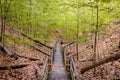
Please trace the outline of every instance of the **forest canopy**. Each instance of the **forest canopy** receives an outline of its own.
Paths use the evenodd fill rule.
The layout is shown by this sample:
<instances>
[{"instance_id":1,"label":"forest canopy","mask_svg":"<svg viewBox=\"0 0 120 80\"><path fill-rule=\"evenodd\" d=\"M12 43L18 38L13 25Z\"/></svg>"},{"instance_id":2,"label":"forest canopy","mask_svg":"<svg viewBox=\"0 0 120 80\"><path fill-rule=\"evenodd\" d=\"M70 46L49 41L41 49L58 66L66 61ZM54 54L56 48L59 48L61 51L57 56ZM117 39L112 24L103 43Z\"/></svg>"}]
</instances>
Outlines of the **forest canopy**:
<instances>
[{"instance_id":1,"label":"forest canopy","mask_svg":"<svg viewBox=\"0 0 120 80\"><path fill-rule=\"evenodd\" d=\"M78 36L81 39L77 40L78 42L87 40L86 36L87 37L91 36L94 31L95 31L97 12L96 6L98 6L99 15L99 25L98 23L100 33L105 30L110 28L110 26L106 26L108 23L116 19L120 18L120 10L119 0L0 0L0 17L1 21L3 18L6 27L4 28L9 29L14 29L20 32L25 33L34 38L44 42L49 42L51 37L52 37L52 31L56 31L54 30L59 29L64 33L61 34L64 39L70 40L75 39L77 32L77 28L79 32ZM89 34L89 35L86 34L90 33ZM98 5L97 3L98 1Z\"/></svg>"}]
</instances>

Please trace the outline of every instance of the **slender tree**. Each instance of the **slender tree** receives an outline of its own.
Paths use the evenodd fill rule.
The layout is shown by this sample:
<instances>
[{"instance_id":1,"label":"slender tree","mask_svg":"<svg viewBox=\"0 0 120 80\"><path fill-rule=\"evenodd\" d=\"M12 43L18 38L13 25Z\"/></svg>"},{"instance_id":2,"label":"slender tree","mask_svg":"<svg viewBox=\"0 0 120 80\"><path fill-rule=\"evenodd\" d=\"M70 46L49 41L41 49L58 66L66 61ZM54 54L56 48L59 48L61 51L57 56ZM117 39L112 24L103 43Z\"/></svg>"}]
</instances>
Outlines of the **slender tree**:
<instances>
[{"instance_id":1,"label":"slender tree","mask_svg":"<svg viewBox=\"0 0 120 80\"><path fill-rule=\"evenodd\" d=\"M2 41L3 33L4 22L3 19L3 11L2 0L0 0L0 6L1 14L0 12L1 17L0 15L1 19L0 22L1 20L1 31L0 42Z\"/></svg>"},{"instance_id":2,"label":"slender tree","mask_svg":"<svg viewBox=\"0 0 120 80\"><path fill-rule=\"evenodd\" d=\"M75 1L77 2L77 14L76 15L77 19L76 28L76 33L77 31L76 36L77 41L76 44L76 49L77 57L77 61L79 58L79 51L78 53L79 49L78 51L79 43L78 45L79 33L79 15L80 17L79 10L79 0Z\"/></svg>"},{"instance_id":3,"label":"slender tree","mask_svg":"<svg viewBox=\"0 0 120 80\"><path fill-rule=\"evenodd\" d=\"M97 50L97 40L98 30L98 26L99 14L99 9L98 2L100 1L96 0L96 25L95 29L94 42L94 48L93 46L94 54L94 64L96 64L96 60ZM95 72L96 74L96 69L94 67L94 73L96 76Z\"/></svg>"}]
</instances>

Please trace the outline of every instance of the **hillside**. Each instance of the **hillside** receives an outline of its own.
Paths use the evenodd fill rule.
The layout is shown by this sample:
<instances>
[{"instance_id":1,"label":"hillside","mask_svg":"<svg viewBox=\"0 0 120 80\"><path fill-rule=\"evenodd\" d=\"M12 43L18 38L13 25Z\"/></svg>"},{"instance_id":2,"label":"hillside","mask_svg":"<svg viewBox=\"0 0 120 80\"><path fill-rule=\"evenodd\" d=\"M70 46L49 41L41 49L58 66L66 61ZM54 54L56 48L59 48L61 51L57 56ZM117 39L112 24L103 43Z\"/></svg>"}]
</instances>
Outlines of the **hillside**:
<instances>
[{"instance_id":1,"label":"hillside","mask_svg":"<svg viewBox=\"0 0 120 80\"><path fill-rule=\"evenodd\" d=\"M0 0L0 80L64 80L119 80L120 78L120 13L120 9L119 0Z\"/></svg>"}]
</instances>

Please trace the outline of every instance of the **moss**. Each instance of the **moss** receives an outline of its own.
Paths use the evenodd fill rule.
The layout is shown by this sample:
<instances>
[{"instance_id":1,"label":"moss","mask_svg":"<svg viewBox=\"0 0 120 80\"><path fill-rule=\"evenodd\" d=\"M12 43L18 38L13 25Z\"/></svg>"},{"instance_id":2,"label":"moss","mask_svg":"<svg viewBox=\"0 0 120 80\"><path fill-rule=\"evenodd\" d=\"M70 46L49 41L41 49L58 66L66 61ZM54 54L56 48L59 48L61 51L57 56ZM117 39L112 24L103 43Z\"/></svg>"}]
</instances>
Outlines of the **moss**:
<instances>
[{"instance_id":1,"label":"moss","mask_svg":"<svg viewBox=\"0 0 120 80\"><path fill-rule=\"evenodd\" d=\"M9 59L6 57L2 57L4 58L0 58L0 61L3 61Z\"/></svg>"},{"instance_id":2,"label":"moss","mask_svg":"<svg viewBox=\"0 0 120 80\"><path fill-rule=\"evenodd\" d=\"M5 34L4 38L5 37L7 39L9 39L13 41L18 44L21 44L26 45L30 44L30 41L26 40L19 39L17 36L12 36L8 34ZM6 41L6 40L5 39L5 41Z\"/></svg>"}]
</instances>

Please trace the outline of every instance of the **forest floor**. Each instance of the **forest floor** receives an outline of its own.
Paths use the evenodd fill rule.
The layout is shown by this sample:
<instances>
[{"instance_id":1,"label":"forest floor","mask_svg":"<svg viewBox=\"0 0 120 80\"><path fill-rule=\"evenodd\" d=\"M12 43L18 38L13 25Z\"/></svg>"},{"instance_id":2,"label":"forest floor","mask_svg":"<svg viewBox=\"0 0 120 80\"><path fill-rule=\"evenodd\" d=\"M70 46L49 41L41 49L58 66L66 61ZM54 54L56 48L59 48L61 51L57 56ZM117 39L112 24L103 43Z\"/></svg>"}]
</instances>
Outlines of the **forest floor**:
<instances>
[{"instance_id":1,"label":"forest floor","mask_svg":"<svg viewBox=\"0 0 120 80\"><path fill-rule=\"evenodd\" d=\"M94 64L94 57L93 46L94 40L92 40L91 41L83 45L79 46L79 59L78 61L76 57L75 56L77 70L79 74L83 79L88 80L117 80L115 79L120 80L120 59L119 59L115 61L111 61L102 65L98 67L96 67L96 71L94 75L94 69L89 69L91 70L84 72L86 73L81 74L81 69L90 65ZM96 62L100 62L99 61L104 59L114 54L115 53L120 51L119 47L118 49L120 38L120 20L118 20L114 22L109 23L111 24L111 29L104 32L106 34L102 34L97 37L98 38L97 43L97 47ZM70 45L72 46L67 47L68 58L69 57L72 55L77 56L76 51L76 49L75 44ZM93 38L94 39L94 35Z\"/></svg>"},{"instance_id":2,"label":"forest floor","mask_svg":"<svg viewBox=\"0 0 120 80\"><path fill-rule=\"evenodd\" d=\"M98 67L96 67L96 71L94 75L94 69L89 69L91 70L87 71L83 74L80 73L81 68L85 67L86 66L90 66L88 65L94 64L94 57L93 48L92 44L90 44L94 42L93 40L91 43L83 46L80 46L79 49L79 59L76 63L79 75L83 77L86 80L113 80L120 79L120 59L119 59L115 61L111 61ZM119 24L117 25L113 25L114 27L113 29L106 31L107 32L103 35L98 36L97 47L97 51L96 58L97 56L96 60L97 62L104 59L105 58L109 57L110 56L116 52L120 51L119 47L118 49L120 38L120 26Z\"/></svg>"},{"instance_id":3,"label":"forest floor","mask_svg":"<svg viewBox=\"0 0 120 80\"><path fill-rule=\"evenodd\" d=\"M6 54L2 51L0 51L0 68L4 70L0 70L0 80L33 80L37 79L40 74L41 70L42 70L43 64L45 60L45 55L44 55L38 51L37 51L32 48L25 45L19 44L13 44L13 41L8 39L7 42L9 48L17 54L24 57L20 57L18 59L12 58ZM120 78L120 58L119 60L110 62L96 68L96 75L94 75L93 70L94 69L92 69L88 71L83 74L80 73L81 68L85 67L86 66L90 66L88 65L93 64L93 53L92 45L93 41L92 41L88 43L90 44L84 44L86 45L79 46L79 59L80 60L76 61L77 70L80 76L85 80L112 80ZM107 35L102 35L98 36L97 47L97 61L101 60L113 54L113 51L116 51L118 48L118 44L120 40L120 25L118 24L116 24L112 26L116 26L114 28L109 30L104 33ZM10 65L11 66L22 65L26 64L24 65L28 65L27 66L20 68L11 69ZM75 49L74 45L68 48L68 52L73 53L75 53ZM11 30L6 32L11 35L18 36L18 34L14 32L11 32ZM38 59L40 60L33 60L27 59L29 58L33 58ZM50 52L43 48L40 49L44 49L43 50L48 52L45 53L50 53ZM54 40L52 44L51 42L52 47L55 42ZM20 40L22 37L22 35L19 35ZM11 44L13 47L10 48ZM34 45L36 44L32 43L30 43ZM25 58L25 57L29 57L27 58ZM62 33L61 31L60 33ZM90 60L91 58L92 60Z\"/></svg>"},{"instance_id":4,"label":"forest floor","mask_svg":"<svg viewBox=\"0 0 120 80\"><path fill-rule=\"evenodd\" d=\"M33 80L37 78L37 76L39 76L41 71L44 60L44 55L43 55L40 53L34 50L30 49L26 47L23 47L22 45L20 46L19 47L19 51L24 51L20 53L16 53L19 54L22 56L29 57L27 58L40 59L38 60L30 60L26 58L22 57L17 58L19 59L12 58L9 56L5 55L5 53L1 51L0 54L0 67L3 67L3 68L4 69L5 66L6 67L8 68L4 70L1 70L0 71L0 80ZM19 66L17 69L17 65L18 66L20 65L27 65L27 66L19 68ZM16 66L16 68L15 69L11 69L10 65L11 66Z\"/></svg>"},{"instance_id":5,"label":"forest floor","mask_svg":"<svg viewBox=\"0 0 120 80\"><path fill-rule=\"evenodd\" d=\"M45 55L44 55L40 52L35 50L27 45L17 44L18 43L13 43L13 41L9 39L5 40L7 41L7 48L13 52L14 53L22 57L18 57L18 59L13 58L15 57L10 57L9 55L2 51L0 51L0 70L1 68L0 73L0 80L34 80L38 78L38 76L40 76L44 61L45 61ZM14 36L18 36L18 34L14 32L11 33L11 30L7 31L6 30L7 34L9 34ZM23 36L21 35L19 35L20 38L18 39L23 39L21 37ZM13 66L16 68L11 69L12 67ZM45 49L41 47L43 50ZM38 59L36 60L33 59ZM19 67L20 65L20 69ZM10 47L11 46L13 47Z\"/></svg>"}]
</instances>

